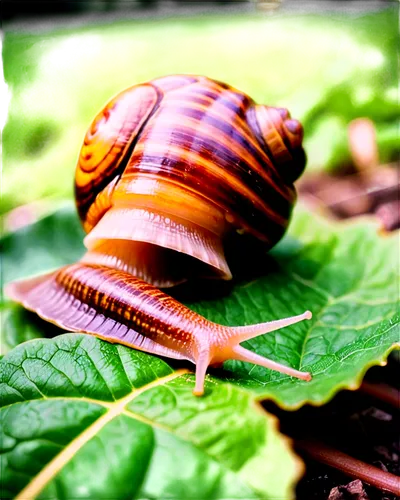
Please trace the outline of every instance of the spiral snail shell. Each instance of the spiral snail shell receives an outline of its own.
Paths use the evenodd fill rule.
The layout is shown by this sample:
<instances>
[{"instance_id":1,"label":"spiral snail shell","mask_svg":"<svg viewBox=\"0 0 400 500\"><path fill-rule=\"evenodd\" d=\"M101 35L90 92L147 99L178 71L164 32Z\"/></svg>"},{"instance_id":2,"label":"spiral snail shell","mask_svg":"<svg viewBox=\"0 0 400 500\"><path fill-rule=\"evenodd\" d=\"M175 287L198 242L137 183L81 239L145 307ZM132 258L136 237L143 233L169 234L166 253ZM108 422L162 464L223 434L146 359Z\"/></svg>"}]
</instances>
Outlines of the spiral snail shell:
<instances>
[{"instance_id":1,"label":"spiral snail shell","mask_svg":"<svg viewBox=\"0 0 400 500\"><path fill-rule=\"evenodd\" d=\"M271 361L241 347L239 342L311 317L309 312L291 318L242 327L225 327L208 321L156 288L172 286L194 276L231 279L231 272L223 252L228 236L246 234L270 248L281 238L287 227L296 196L293 184L305 167L301 124L284 109L258 105L247 95L223 83L199 76L178 75L160 78L129 88L112 99L95 118L85 137L76 169L75 188L77 209L87 234L84 243L88 251L79 262L46 275L10 284L6 291L9 296L46 319L68 330L85 332L155 354L180 359L188 359L196 364L195 394L202 395L207 366L229 359L248 361L306 380L311 375Z\"/></svg>"}]
</instances>

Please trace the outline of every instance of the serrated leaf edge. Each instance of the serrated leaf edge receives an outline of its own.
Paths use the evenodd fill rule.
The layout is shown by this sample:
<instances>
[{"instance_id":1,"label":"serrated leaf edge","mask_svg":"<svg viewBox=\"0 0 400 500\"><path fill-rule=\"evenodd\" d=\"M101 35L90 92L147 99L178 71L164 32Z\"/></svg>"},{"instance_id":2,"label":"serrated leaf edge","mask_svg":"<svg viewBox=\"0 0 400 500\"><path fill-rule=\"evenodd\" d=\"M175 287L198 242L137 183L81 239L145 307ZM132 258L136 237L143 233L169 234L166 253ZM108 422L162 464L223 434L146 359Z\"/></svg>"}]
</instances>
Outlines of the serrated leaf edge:
<instances>
[{"instance_id":1,"label":"serrated leaf edge","mask_svg":"<svg viewBox=\"0 0 400 500\"><path fill-rule=\"evenodd\" d=\"M378 358L366 364L362 370L356 375L354 380L348 383L340 384L327 393L326 398L318 401L312 400L308 400L290 405L285 404L280 400L275 397L262 395L264 394L255 395L255 401L261 404L264 401L272 401L280 407L281 409L289 411L295 411L306 405L314 407L319 407L330 401L338 393L343 390L355 391L359 389L363 381L364 376L369 369L375 366L381 366L383 367L387 365L387 359L391 352L396 350L400 350L400 341L391 346ZM243 388L245 390L254 394L255 393L251 389Z\"/></svg>"}]
</instances>

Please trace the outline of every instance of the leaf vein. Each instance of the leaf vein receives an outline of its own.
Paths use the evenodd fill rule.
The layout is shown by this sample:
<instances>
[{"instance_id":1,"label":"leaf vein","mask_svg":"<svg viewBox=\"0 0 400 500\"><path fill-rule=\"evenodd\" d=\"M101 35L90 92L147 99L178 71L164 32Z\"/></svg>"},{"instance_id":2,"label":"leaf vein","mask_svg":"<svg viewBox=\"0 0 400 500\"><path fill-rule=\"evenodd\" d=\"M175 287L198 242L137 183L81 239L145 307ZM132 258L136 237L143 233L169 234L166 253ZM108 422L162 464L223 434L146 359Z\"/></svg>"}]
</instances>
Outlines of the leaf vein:
<instances>
[{"instance_id":1,"label":"leaf vein","mask_svg":"<svg viewBox=\"0 0 400 500\"><path fill-rule=\"evenodd\" d=\"M77 437L73 440L43 468L18 495L15 500L23 500L27 498L35 498L45 487L62 469L65 464L75 456L84 445L97 435L98 432L116 417L120 415L124 410L126 405L142 393L153 387L160 385L183 375L188 370L180 370L154 381L133 392L110 405L108 411L98 418Z\"/></svg>"}]
</instances>

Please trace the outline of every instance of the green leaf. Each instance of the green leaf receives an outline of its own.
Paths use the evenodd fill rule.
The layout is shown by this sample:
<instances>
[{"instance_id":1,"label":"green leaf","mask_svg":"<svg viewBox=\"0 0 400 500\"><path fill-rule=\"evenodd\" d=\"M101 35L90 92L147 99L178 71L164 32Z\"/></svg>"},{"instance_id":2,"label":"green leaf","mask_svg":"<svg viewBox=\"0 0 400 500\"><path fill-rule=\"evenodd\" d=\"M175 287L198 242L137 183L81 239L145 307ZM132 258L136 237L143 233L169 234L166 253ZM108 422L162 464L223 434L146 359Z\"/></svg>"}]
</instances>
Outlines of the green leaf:
<instances>
[{"instance_id":1,"label":"green leaf","mask_svg":"<svg viewBox=\"0 0 400 500\"><path fill-rule=\"evenodd\" d=\"M48 215L36 223L23 227L19 230L5 236L0 240L3 274L3 283L51 270L77 261L84 253L83 239L84 233L74 207L70 203L59 210Z\"/></svg>"},{"instance_id":2,"label":"green leaf","mask_svg":"<svg viewBox=\"0 0 400 500\"><path fill-rule=\"evenodd\" d=\"M96 498L208 499L245 498L282 499L292 497L292 489L301 467L276 429L275 419L264 413L247 391L213 380L208 381L204 398L197 398L192 395L194 377L183 370L174 371L168 364L155 357L118 345L113 345L91 336L80 334L66 334L51 340L40 339L20 345L0 361L0 378L2 470L2 498L10 498L20 492L20 498Z\"/></svg>"},{"instance_id":3,"label":"green leaf","mask_svg":"<svg viewBox=\"0 0 400 500\"><path fill-rule=\"evenodd\" d=\"M312 320L248 341L246 347L275 360L313 373L313 381L306 383L247 363L228 361L222 370L211 372L217 377L253 391L261 398L271 398L284 407L294 408L306 403L320 404L328 400L341 388L356 388L369 366L383 363L391 350L400 339L399 297L398 234L383 237L378 234L376 225L367 220L349 224L327 222L303 211L298 207L288 235L270 253L252 261L253 268L240 273L233 284L193 284L174 291L175 295L190 307L211 320L222 324L241 325L271 320L311 310L313 314ZM58 264L62 265L78 256L82 250L81 233L77 229L76 212L65 209L43 219L34 225L7 236L3 241L4 281L26 274L31 274L30 263L32 258L36 264L35 272L43 272ZM48 334L42 327L33 329L30 319L22 309L15 308L7 324L5 338L23 339L25 330L30 336ZM22 321L19 315L24 315L25 327L20 336L8 332L13 329L18 330ZM68 244L57 244L70 233Z\"/></svg>"},{"instance_id":4,"label":"green leaf","mask_svg":"<svg viewBox=\"0 0 400 500\"><path fill-rule=\"evenodd\" d=\"M307 309L312 310L313 320L248 342L248 347L264 356L272 358L313 374L313 380L308 383L290 379L275 372L269 372L259 367L237 362L228 362L225 367L233 372L227 379L255 391L263 398L272 398L282 406L293 409L305 403L322 404L343 388L357 389L367 369L374 364L383 364L392 349L400 346L399 283L399 244L398 233L380 237L377 224L367 219L353 223L330 223L308 213L297 211L288 235L271 253L274 259L268 269L268 274L250 282L238 284L231 295L217 306L226 311L226 321L250 323L292 315ZM206 310L203 303L197 310Z\"/></svg>"},{"instance_id":5,"label":"green leaf","mask_svg":"<svg viewBox=\"0 0 400 500\"><path fill-rule=\"evenodd\" d=\"M2 335L0 341L0 353L4 354L21 343L36 338L40 338L44 336L50 336L56 333L64 333L63 331L46 322L33 313L22 308L18 305L8 301L0 304L1 326Z\"/></svg>"}]
</instances>

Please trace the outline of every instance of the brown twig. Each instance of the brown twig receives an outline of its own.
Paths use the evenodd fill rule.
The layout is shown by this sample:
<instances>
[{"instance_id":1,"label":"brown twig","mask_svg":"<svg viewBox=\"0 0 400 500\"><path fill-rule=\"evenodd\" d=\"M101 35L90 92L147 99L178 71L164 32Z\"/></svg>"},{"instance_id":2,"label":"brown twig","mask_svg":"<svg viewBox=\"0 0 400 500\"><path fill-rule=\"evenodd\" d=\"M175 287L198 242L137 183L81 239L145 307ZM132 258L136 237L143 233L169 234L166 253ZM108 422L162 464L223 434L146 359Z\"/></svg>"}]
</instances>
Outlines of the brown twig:
<instances>
[{"instance_id":1,"label":"brown twig","mask_svg":"<svg viewBox=\"0 0 400 500\"><path fill-rule=\"evenodd\" d=\"M354 458L325 444L310 440L295 440L296 447L305 452L310 457L329 466L337 469L349 476L364 481L370 485L394 494L400 497L400 477L380 469L376 467Z\"/></svg>"},{"instance_id":2,"label":"brown twig","mask_svg":"<svg viewBox=\"0 0 400 500\"><path fill-rule=\"evenodd\" d=\"M391 405L396 408L400 410L400 391L393 387L389 385L382 383L375 383L363 382L360 388L361 391L373 397Z\"/></svg>"}]
</instances>

